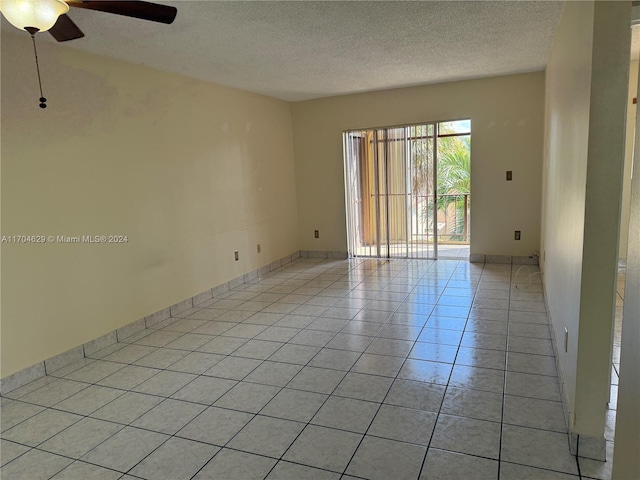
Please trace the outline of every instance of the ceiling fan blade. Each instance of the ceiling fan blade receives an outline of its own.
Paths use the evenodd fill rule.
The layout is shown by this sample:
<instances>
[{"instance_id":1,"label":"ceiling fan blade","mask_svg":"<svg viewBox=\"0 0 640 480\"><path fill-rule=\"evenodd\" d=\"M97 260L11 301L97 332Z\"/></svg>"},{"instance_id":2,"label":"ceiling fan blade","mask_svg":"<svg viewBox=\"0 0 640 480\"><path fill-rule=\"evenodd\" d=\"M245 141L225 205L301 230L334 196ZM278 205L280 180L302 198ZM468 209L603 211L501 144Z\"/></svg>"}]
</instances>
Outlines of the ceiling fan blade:
<instances>
[{"instance_id":1,"label":"ceiling fan blade","mask_svg":"<svg viewBox=\"0 0 640 480\"><path fill-rule=\"evenodd\" d=\"M84 33L79 28L71 19L68 15L64 14L58 17L58 19L54 26L48 31L59 43L84 37Z\"/></svg>"},{"instance_id":2,"label":"ceiling fan blade","mask_svg":"<svg viewBox=\"0 0 640 480\"><path fill-rule=\"evenodd\" d=\"M118 0L114 1L86 0L71 0L66 3L73 7L94 10L152 21L161 23L170 24L174 21L178 10L174 7L142 1L122 1Z\"/></svg>"}]
</instances>

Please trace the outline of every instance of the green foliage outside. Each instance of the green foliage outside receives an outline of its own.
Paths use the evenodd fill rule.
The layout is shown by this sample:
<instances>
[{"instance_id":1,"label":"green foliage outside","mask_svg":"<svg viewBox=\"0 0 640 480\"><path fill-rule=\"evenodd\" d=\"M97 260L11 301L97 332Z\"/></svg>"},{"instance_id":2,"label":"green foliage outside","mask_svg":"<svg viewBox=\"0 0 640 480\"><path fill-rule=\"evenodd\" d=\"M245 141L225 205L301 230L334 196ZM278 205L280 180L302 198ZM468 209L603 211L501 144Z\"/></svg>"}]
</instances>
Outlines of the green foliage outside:
<instances>
[{"instance_id":1,"label":"green foliage outside","mask_svg":"<svg viewBox=\"0 0 640 480\"><path fill-rule=\"evenodd\" d=\"M469 241L464 235L464 194L470 194L470 136L438 137L438 163L437 208L439 212L449 218L454 217L455 221L448 223L446 232L441 234L441 240L456 241ZM433 231L433 219L430 213L433 202L429 194L433 191L433 150L427 146L427 142L417 141L411 143L412 153L415 163L412 181L414 194L428 197L427 203L420 214L421 220L426 223L429 231ZM419 126L411 135L422 136L427 134L426 126ZM453 129L444 127L441 123L439 134L454 133ZM470 208L470 197L467 197L467 207ZM428 135L434 134L430 127Z\"/></svg>"},{"instance_id":2,"label":"green foliage outside","mask_svg":"<svg viewBox=\"0 0 640 480\"><path fill-rule=\"evenodd\" d=\"M460 137L446 137L438 139L438 210L454 214L455 220L447 228L448 240L455 241L464 241L469 239L464 237L464 227L465 213L464 194L470 194L470 135ZM467 197L467 208L470 208L470 197Z\"/></svg>"}]
</instances>

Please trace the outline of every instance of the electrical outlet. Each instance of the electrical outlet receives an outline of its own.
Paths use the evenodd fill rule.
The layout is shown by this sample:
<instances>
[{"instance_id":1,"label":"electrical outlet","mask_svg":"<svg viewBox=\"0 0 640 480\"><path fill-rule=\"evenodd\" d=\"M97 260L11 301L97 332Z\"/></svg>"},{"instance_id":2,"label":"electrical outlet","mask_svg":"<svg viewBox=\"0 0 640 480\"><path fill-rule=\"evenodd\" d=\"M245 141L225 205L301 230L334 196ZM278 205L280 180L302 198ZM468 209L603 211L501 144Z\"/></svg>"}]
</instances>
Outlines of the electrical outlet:
<instances>
[{"instance_id":1,"label":"electrical outlet","mask_svg":"<svg viewBox=\"0 0 640 480\"><path fill-rule=\"evenodd\" d=\"M569 333L568 335L568 330L565 326L564 331L564 348L565 352L568 352L568 341Z\"/></svg>"},{"instance_id":2,"label":"electrical outlet","mask_svg":"<svg viewBox=\"0 0 640 480\"><path fill-rule=\"evenodd\" d=\"M239 253L238 251L234 251L234 255L235 261L238 261L239 259Z\"/></svg>"},{"instance_id":3,"label":"electrical outlet","mask_svg":"<svg viewBox=\"0 0 640 480\"><path fill-rule=\"evenodd\" d=\"M257 245L257 253L261 253L261 245L259 242Z\"/></svg>"},{"instance_id":4,"label":"electrical outlet","mask_svg":"<svg viewBox=\"0 0 640 480\"><path fill-rule=\"evenodd\" d=\"M521 240L521 231L517 230L514 233L514 240L518 241Z\"/></svg>"},{"instance_id":5,"label":"electrical outlet","mask_svg":"<svg viewBox=\"0 0 640 480\"><path fill-rule=\"evenodd\" d=\"M319 230L314 230L314 238L319 238Z\"/></svg>"},{"instance_id":6,"label":"electrical outlet","mask_svg":"<svg viewBox=\"0 0 640 480\"><path fill-rule=\"evenodd\" d=\"M513 179L513 175L512 171L506 171L506 180L508 181L512 181Z\"/></svg>"}]
</instances>

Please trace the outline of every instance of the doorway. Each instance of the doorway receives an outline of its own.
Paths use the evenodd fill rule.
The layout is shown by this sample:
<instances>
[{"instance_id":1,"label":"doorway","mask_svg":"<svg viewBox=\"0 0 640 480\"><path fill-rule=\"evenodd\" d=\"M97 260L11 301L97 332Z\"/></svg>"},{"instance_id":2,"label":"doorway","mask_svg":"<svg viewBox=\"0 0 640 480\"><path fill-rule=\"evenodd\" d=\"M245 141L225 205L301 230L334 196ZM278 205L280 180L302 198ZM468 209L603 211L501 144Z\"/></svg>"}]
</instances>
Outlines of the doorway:
<instances>
[{"instance_id":1,"label":"doorway","mask_svg":"<svg viewBox=\"0 0 640 480\"><path fill-rule=\"evenodd\" d=\"M354 257L413 258L435 259L441 256L468 257L470 241L470 183L471 125L470 120L425 123L407 126L348 131L343 134L348 245L349 255Z\"/></svg>"}]
</instances>

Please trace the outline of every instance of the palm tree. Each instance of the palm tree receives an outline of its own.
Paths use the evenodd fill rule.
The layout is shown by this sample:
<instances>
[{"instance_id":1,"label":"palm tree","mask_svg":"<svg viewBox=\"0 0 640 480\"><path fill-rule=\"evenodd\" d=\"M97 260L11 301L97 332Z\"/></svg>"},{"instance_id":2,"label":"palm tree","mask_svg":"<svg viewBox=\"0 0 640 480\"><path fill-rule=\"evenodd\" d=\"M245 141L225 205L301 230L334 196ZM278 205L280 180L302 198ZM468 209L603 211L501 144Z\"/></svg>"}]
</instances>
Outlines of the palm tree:
<instances>
[{"instance_id":1,"label":"palm tree","mask_svg":"<svg viewBox=\"0 0 640 480\"><path fill-rule=\"evenodd\" d=\"M464 202L465 194L470 194L470 136L438 137L438 163L437 210L447 217L455 216L455 221L448 225L448 231L444 233L452 240L462 241L467 240L464 235L465 227ZM421 140L433 135L433 128L425 125L411 127L409 136L417 139L411 142L412 174L412 188L413 194L424 200L419 216L420 221L426 231L433 232L433 217L431 213L433 208L432 194L434 190L433 183L433 144L427 140ZM439 135L455 133L453 129L439 124Z\"/></svg>"},{"instance_id":2,"label":"palm tree","mask_svg":"<svg viewBox=\"0 0 640 480\"><path fill-rule=\"evenodd\" d=\"M439 145L438 170L438 194L466 194L470 193L470 137L447 137L440 140Z\"/></svg>"},{"instance_id":3,"label":"palm tree","mask_svg":"<svg viewBox=\"0 0 640 480\"><path fill-rule=\"evenodd\" d=\"M454 216L455 220L449 227L446 232L450 240L465 241L465 220L467 216L465 210L465 194L470 194L470 136L461 137L446 137L439 139L438 150L438 187L437 192L439 196L438 210L443 211L446 217ZM470 207L468 201L466 207Z\"/></svg>"}]
</instances>

